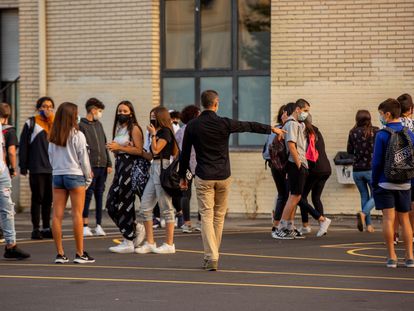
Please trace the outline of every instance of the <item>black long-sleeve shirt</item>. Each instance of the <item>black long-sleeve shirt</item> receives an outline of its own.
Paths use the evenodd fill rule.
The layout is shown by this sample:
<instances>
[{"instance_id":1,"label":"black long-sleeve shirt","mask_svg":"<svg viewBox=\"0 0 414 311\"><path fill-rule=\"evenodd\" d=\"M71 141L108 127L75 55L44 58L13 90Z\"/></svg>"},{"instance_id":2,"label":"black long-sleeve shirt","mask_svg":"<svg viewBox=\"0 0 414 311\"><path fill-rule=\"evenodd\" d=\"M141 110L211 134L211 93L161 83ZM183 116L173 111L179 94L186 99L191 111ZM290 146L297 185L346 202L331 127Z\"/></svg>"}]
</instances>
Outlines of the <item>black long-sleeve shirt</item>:
<instances>
[{"instance_id":1,"label":"black long-sleeve shirt","mask_svg":"<svg viewBox=\"0 0 414 311\"><path fill-rule=\"evenodd\" d=\"M220 117L213 111L207 110L202 112L200 116L188 123L184 134L180 164L180 176L184 179L189 165L191 151L191 147L194 146L197 163L195 175L204 180L223 180L228 178L231 174L230 170L229 149L229 137L231 133L242 132L248 132L264 134L270 134L271 130L271 126L255 122L248 122L238 121L227 118Z\"/></svg>"}]
</instances>

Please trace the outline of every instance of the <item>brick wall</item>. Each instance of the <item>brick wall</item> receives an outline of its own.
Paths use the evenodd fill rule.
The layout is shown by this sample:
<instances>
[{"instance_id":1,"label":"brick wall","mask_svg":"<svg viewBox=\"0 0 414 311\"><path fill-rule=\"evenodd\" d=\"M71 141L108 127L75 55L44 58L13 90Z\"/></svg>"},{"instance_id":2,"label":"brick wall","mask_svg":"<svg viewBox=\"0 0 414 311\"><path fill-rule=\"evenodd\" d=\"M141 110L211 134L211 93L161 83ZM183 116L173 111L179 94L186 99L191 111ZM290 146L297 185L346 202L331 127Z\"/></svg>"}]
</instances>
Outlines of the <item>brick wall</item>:
<instances>
[{"instance_id":1,"label":"brick wall","mask_svg":"<svg viewBox=\"0 0 414 311\"><path fill-rule=\"evenodd\" d=\"M347 134L354 123L355 114L358 109L367 109L371 111L374 125L378 125L377 105L388 97L396 97L404 92L413 93L414 83L414 2L409 0L341 1L279 1L272 1L272 75L271 79L272 91L272 111L275 115L280 105L301 97L308 99L312 105L311 110L314 122L321 130L325 137L328 155L331 160L337 151L346 149ZM355 186L345 186L337 184L335 172L327 184L323 199L328 213L352 213L359 208L359 196Z\"/></svg>"},{"instance_id":2,"label":"brick wall","mask_svg":"<svg viewBox=\"0 0 414 311\"><path fill-rule=\"evenodd\" d=\"M1 0L0 3L0 9L15 8L19 7L18 6L18 2L20 1L16 0Z\"/></svg>"}]
</instances>

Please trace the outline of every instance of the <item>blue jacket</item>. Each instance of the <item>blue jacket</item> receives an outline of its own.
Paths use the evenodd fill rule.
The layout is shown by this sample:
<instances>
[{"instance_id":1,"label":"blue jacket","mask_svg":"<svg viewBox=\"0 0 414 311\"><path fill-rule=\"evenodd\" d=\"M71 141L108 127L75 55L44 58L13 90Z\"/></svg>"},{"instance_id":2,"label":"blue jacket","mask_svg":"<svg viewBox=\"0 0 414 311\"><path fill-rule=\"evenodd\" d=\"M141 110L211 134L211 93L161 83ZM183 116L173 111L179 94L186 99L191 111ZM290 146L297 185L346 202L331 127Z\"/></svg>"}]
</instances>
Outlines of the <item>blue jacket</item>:
<instances>
[{"instance_id":1,"label":"blue jacket","mask_svg":"<svg viewBox=\"0 0 414 311\"><path fill-rule=\"evenodd\" d=\"M387 149L388 142L390 138L390 133L381 130L377 132L375 140L373 156L372 163L372 184L375 188L379 183L390 182L385 176L384 170L386 149ZM394 123L388 123L386 126L396 131L401 131L403 128L401 122L396 122ZM414 145L414 133L408 130L410 137ZM410 183L412 181L407 179L406 183Z\"/></svg>"}]
</instances>

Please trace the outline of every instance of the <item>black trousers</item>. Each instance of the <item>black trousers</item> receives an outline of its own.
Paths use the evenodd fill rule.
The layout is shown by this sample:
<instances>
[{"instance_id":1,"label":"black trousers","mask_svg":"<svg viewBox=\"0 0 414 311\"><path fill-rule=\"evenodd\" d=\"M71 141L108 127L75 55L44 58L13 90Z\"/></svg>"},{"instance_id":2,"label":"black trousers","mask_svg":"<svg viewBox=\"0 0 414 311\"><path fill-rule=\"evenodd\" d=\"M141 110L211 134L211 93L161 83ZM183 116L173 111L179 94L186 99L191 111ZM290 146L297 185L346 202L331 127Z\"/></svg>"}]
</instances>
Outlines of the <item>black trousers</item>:
<instances>
[{"instance_id":1,"label":"black trousers","mask_svg":"<svg viewBox=\"0 0 414 311\"><path fill-rule=\"evenodd\" d=\"M52 185L53 179L52 174L29 174L29 180L31 192L31 218L33 229L35 230L40 228L40 215L42 220L43 229L50 228L51 209L53 198L53 194Z\"/></svg>"},{"instance_id":2,"label":"black trousers","mask_svg":"<svg viewBox=\"0 0 414 311\"><path fill-rule=\"evenodd\" d=\"M307 179L305 184L304 191L302 195L301 199L298 205L300 206L302 221L303 223L307 223L309 221L308 214L309 214L316 220L324 215L324 210L323 205L321 200L321 196L324 188L327 181L331 174L310 174ZM311 197L314 208L310 205L307 198L310 192L312 192Z\"/></svg>"},{"instance_id":3,"label":"black trousers","mask_svg":"<svg viewBox=\"0 0 414 311\"><path fill-rule=\"evenodd\" d=\"M115 175L107 197L106 207L109 215L119 229L124 238L132 241L136 236L135 230L136 226L135 219L136 219L135 208L135 194L132 188L131 170L134 163L134 157L128 154L120 154L116 156L115 169Z\"/></svg>"},{"instance_id":4,"label":"black trousers","mask_svg":"<svg viewBox=\"0 0 414 311\"><path fill-rule=\"evenodd\" d=\"M286 176L286 172L282 172L271 167L270 166L272 175L277 189L278 195L275 208L274 216L274 220L276 221L280 221L286 203L289 196L288 184Z\"/></svg>"}]
</instances>

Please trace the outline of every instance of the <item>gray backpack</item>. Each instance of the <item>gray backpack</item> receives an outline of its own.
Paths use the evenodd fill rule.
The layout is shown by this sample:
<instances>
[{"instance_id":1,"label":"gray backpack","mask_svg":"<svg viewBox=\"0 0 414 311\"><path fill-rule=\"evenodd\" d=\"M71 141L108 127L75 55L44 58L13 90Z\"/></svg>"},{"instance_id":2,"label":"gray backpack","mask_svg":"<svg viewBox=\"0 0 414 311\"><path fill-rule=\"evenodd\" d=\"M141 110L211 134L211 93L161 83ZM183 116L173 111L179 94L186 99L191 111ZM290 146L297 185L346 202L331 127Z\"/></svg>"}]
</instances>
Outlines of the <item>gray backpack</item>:
<instances>
[{"instance_id":1,"label":"gray backpack","mask_svg":"<svg viewBox=\"0 0 414 311\"><path fill-rule=\"evenodd\" d=\"M413 178L414 178L414 147L408 132L408 128L404 127L402 131L396 131L386 126L383 130L389 133L390 135L389 141L386 149L384 170L385 176L390 182L401 183Z\"/></svg>"}]
</instances>

